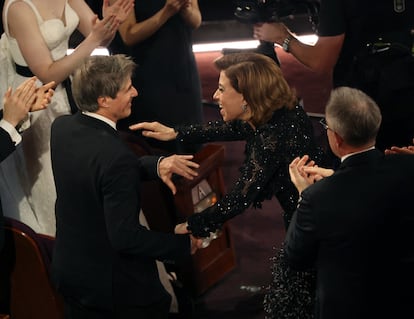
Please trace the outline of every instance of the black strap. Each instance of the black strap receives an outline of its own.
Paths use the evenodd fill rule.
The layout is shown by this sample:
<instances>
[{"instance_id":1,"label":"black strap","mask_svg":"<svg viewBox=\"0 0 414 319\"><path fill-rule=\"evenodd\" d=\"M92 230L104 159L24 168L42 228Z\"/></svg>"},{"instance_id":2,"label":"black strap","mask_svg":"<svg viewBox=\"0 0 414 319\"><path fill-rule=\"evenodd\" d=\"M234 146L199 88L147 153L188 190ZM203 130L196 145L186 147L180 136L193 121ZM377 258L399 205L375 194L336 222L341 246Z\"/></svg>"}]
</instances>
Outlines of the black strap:
<instances>
[{"instance_id":1,"label":"black strap","mask_svg":"<svg viewBox=\"0 0 414 319\"><path fill-rule=\"evenodd\" d=\"M62 84L66 91L68 99L69 105L70 105L71 113L74 114L78 111L78 108L72 94L71 82L70 77L67 77L62 83Z\"/></svg>"},{"instance_id":2,"label":"black strap","mask_svg":"<svg viewBox=\"0 0 414 319\"><path fill-rule=\"evenodd\" d=\"M33 77L34 75L29 68L30 67L24 66L20 66L22 65L15 64L16 72L18 74L25 77Z\"/></svg>"},{"instance_id":3,"label":"black strap","mask_svg":"<svg viewBox=\"0 0 414 319\"><path fill-rule=\"evenodd\" d=\"M78 108L73 98L71 87L71 81L69 77L62 82L62 86L65 88L67 95L69 104L71 111L72 115L78 111ZM34 75L31 70L27 66L23 66L16 64L15 65L16 69L16 73L22 76L27 77L33 77Z\"/></svg>"}]
</instances>

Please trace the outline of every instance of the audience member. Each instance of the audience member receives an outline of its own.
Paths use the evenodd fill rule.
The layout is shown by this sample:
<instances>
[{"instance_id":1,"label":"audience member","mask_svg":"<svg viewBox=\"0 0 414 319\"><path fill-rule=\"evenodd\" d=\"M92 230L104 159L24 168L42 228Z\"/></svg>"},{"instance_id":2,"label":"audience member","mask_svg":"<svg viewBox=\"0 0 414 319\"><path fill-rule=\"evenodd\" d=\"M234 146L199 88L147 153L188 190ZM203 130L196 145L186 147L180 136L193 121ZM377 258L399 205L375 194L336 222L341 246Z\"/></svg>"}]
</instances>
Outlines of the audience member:
<instances>
[{"instance_id":1,"label":"audience member","mask_svg":"<svg viewBox=\"0 0 414 319\"><path fill-rule=\"evenodd\" d=\"M412 270L414 266L414 238L412 230L414 226L414 214L411 203L408 199L414 196L413 180L414 176L414 157L406 155L385 155L375 148L375 140L381 121L381 113L375 102L362 91L346 87L340 87L333 91L326 107L326 130L331 149L342 160L339 169L332 175L332 171L323 171L317 167L306 167L305 163L310 157L296 158L289 167L292 180L301 195L299 203L287 233L285 246L287 259L291 266L299 269L315 265L317 274L315 317L328 319L401 318L411 318L414 314L412 306L414 277ZM325 177L313 184L315 174Z\"/></svg>"},{"instance_id":2,"label":"audience member","mask_svg":"<svg viewBox=\"0 0 414 319\"><path fill-rule=\"evenodd\" d=\"M353 0L320 0L318 39L314 45L307 45L299 41L285 25L280 23L271 23L257 24L254 28L254 35L257 39L275 42L293 55L305 65L316 71L333 73L333 87L344 86L355 87L365 92L375 100L381 109L383 120L377 138L377 148L382 150L393 145L402 146L409 144L414 134L414 96L412 92L414 88L414 81L412 75L414 71L414 59L412 55L413 39L411 32L414 26L414 1L369 0L365 1Z\"/></svg>"},{"instance_id":3,"label":"audience member","mask_svg":"<svg viewBox=\"0 0 414 319\"><path fill-rule=\"evenodd\" d=\"M193 155L174 155L169 157L145 156L138 158L116 133L116 122L130 114L132 99L138 94L131 82L131 76L136 64L124 55L94 56L87 59L73 75L73 95L81 113L59 117L52 125L51 140L52 164L57 193L56 212L57 229L54 256L52 264L52 276L58 290L64 297L66 318L167 318L170 304L170 297L159 280L156 260L172 262L178 261L193 253L201 242L193 237L150 231L139 223L140 199L140 181L159 177L175 192L171 177L174 172L191 179L197 174L193 169L199 165L191 161Z\"/></svg>"},{"instance_id":4,"label":"audience member","mask_svg":"<svg viewBox=\"0 0 414 319\"><path fill-rule=\"evenodd\" d=\"M135 130L143 130L142 135L163 140L176 140L183 143L246 140L245 157L240 170L240 176L228 193L213 206L200 213L191 215L187 222L176 227L177 232L190 232L197 237L207 237L221 227L224 222L242 213L251 205L260 208L262 202L275 196L284 210L283 217L287 227L297 204L298 194L289 177L288 166L292 159L304 152L311 152L318 161L322 161L323 155L316 145L313 135L312 123L301 106L297 105L297 97L288 85L275 61L265 55L252 53L226 54L215 61L215 65L220 71L218 88L213 97L218 101L223 121L217 121L202 125L167 127L157 122L149 123L140 123L130 127ZM308 273L291 273L287 268L281 274L286 277L286 287L301 285L301 293L307 296L301 299L306 300L309 289L305 289L310 282Z\"/></svg>"},{"instance_id":5,"label":"audience member","mask_svg":"<svg viewBox=\"0 0 414 319\"><path fill-rule=\"evenodd\" d=\"M4 177L0 182L0 191L4 213L27 224L37 232L53 236L55 235L55 223L54 208L56 197L50 160L50 127L53 120L61 115L76 111L76 106L71 102L71 95L66 93L70 86L67 79L84 58L88 57L96 47L108 44L114 36L118 27L132 8L132 0L121 0L111 7L107 0L103 2L103 19L99 20L83 0L6 0L3 9L3 23L12 58L16 67L16 73L10 81L14 87L34 74L42 82L54 81L56 84L55 93L50 105L44 112L39 112L31 116L30 127L26 130L21 144L13 154L2 164L0 169ZM67 55L69 37L76 28L85 36L85 40L71 54Z\"/></svg>"},{"instance_id":6,"label":"audience member","mask_svg":"<svg viewBox=\"0 0 414 319\"><path fill-rule=\"evenodd\" d=\"M118 48L115 41L111 46L115 53L126 53L134 58L140 69L133 78L133 83L140 93L138 97L133 101L134 105L131 115L126 120L121 120L118 126L120 129L129 131L128 126L134 123L146 121L158 121L170 126L195 124L203 122L201 86L195 58L192 49L192 31L200 26L202 19L197 0L154 0L150 1L136 0L134 10L120 27L119 30L122 40ZM173 141L161 143L155 140L147 139L148 143L154 147L170 152L193 153L199 149L200 145L188 145L178 144ZM113 3L120 0L110 0Z\"/></svg>"},{"instance_id":7,"label":"audience member","mask_svg":"<svg viewBox=\"0 0 414 319\"><path fill-rule=\"evenodd\" d=\"M53 95L52 85L53 87L55 82L51 82L37 89L35 84L36 78L30 78L22 83L13 93L11 87L6 93L3 99L2 119L0 121L0 162L1 162L14 151L16 147L21 141L21 137L16 128L21 121L25 119L29 112L32 112L45 109ZM3 214L0 201L0 252L4 243Z\"/></svg>"}]
</instances>

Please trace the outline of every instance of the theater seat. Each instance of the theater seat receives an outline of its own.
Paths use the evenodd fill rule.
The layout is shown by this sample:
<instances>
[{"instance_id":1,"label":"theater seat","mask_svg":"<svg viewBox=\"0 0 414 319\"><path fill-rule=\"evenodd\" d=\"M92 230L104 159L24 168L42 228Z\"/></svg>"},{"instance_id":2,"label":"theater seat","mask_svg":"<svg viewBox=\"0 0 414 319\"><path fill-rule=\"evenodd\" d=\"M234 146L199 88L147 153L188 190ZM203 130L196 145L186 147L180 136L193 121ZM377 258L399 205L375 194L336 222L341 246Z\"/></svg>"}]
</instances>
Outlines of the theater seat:
<instances>
[{"instance_id":1,"label":"theater seat","mask_svg":"<svg viewBox=\"0 0 414 319\"><path fill-rule=\"evenodd\" d=\"M60 297L55 291L52 286L49 277L50 255L50 249L53 242L53 238L48 236L38 235L28 226L18 221L6 217L4 218L5 240L4 248L0 255L0 313L9 314L12 319L63 319L63 303Z\"/></svg>"}]
</instances>

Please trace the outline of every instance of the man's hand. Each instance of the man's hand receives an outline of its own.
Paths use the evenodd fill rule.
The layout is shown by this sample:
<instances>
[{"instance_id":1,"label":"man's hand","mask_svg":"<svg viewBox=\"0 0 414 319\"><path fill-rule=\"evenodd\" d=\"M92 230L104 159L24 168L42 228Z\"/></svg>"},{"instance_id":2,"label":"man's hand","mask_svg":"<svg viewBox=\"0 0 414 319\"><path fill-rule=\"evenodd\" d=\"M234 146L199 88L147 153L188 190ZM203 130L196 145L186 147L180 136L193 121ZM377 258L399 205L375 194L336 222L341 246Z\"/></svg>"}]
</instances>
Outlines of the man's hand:
<instances>
[{"instance_id":1,"label":"man's hand","mask_svg":"<svg viewBox=\"0 0 414 319\"><path fill-rule=\"evenodd\" d=\"M36 88L36 77L32 77L21 84L13 93L11 88L8 89L5 94L3 100L4 105L3 114L3 119L15 127L26 117L29 111L35 111L43 109L49 104L54 92L52 88L55 83L51 82L39 88Z\"/></svg>"},{"instance_id":2,"label":"man's hand","mask_svg":"<svg viewBox=\"0 0 414 319\"><path fill-rule=\"evenodd\" d=\"M165 184L172 190L173 194L177 193L176 192L176 188L174 184L171 179L173 174L177 174L191 180L199 174L194 170L198 168L200 165L192 161L193 155L172 155L164 158L160 161L158 170L160 177Z\"/></svg>"},{"instance_id":3,"label":"man's hand","mask_svg":"<svg viewBox=\"0 0 414 319\"><path fill-rule=\"evenodd\" d=\"M175 139L177 135L177 131L176 133L173 128L164 125L158 122L142 122L129 126L129 129L134 130L143 130L142 133L143 136L152 138L163 141L169 141Z\"/></svg>"},{"instance_id":4,"label":"man's hand","mask_svg":"<svg viewBox=\"0 0 414 319\"><path fill-rule=\"evenodd\" d=\"M203 244L203 239L195 237L192 235L190 235L191 241L191 254L194 254L197 250L201 248L205 248L205 246ZM188 225L186 221L185 223L177 224L175 227L175 234L187 234L191 232L187 229L187 227Z\"/></svg>"},{"instance_id":5,"label":"man's hand","mask_svg":"<svg viewBox=\"0 0 414 319\"><path fill-rule=\"evenodd\" d=\"M314 179L307 174L303 169L308 161L309 161L309 155L305 155L301 158L297 157L290 163L289 167L289 171L292 183L294 184L300 194L302 191L310 185L314 183ZM308 167L314 166L314 162L312 161L307 164Z\"/></svg>"},{"instance_id":6,"label":"man's hand","mask_svg":"<svg viewBox=\"0 0 414 319\"><path fill-rule=\"evenodd\" d=\"M407 154L414 155L414 137L413 139L413 145L402 147L393 146L389 149L386 149L385 152L386 155L393 154Z\"/></svg>"},{"instance_id":7,"label":"man's hand","mask_svg":"<svg viewBox=\"0 0 414 319\"><path fill-rule=\"evenodd\" d=\"M177 234L185 234L189 233L189 231L187 227L188 227L188 223L187 222L183 222L185 223L177 224L175 227L174 233Z\"/></svg>"},{"instance_id":8,"label":"man's hand","mask_svg":"<svg viewBox=\"0 0 414 319\"><path fill-rule=\"evenodd\" d=\"M282 44L284 40L290 33L286 26L282 23L258 23L254 25L253 32L253 37L256 39L269 42L275 43Z\"/></svg>"},{"instance_id":9,"label":"man's hand","mask_svg":"<svg viewBox=\"0 0 414 319\"><path fill-rule=\"evenodd\" d=\"M190 235L191 243L191 254L195 254L196 251L201 248L204 248L203 244L203 240L200 238L195 237L192 235Z\"/></svg>"},{"instance_id":10,"label":"man's hand","mask_svg":"<svg viewBox=\"0 0 414 319\"><path fill-rule=\"evenodd\" d=\"M331 169L322 168L315 165L314 161L310 161L308 155L305 155L301 158L297 157L290 163L289 167L289 171L292 183L295 185L299 193L299 194L306 188L310 185L326 177L330 176L335 172Z\"/></svg>"},{"instance_id":11,"label":"man's hand","mask_svg":"<svg viewBox=\"0 0 414 319\"><path fill-rule=\"evenodd\" d=\"M306 172L310 178L313 178L314 182L318 181L326 177L327 177L331 176L334 172L334 170L330 169L323 168L316 165L312 166L304 166L303 170L304 170L305 174Z\"/></svg>"}]
</instances>

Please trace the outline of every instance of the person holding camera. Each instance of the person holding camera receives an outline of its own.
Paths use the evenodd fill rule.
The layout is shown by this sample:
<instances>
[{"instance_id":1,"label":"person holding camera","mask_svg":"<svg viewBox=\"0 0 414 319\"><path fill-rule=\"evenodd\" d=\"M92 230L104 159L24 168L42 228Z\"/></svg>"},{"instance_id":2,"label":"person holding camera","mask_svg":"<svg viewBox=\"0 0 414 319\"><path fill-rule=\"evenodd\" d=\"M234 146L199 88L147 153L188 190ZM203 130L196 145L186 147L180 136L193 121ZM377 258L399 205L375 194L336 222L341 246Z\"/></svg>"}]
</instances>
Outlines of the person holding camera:
<instances>
[{"instance_id":1,"label":"person holding camera","mask_svg":"<svg viewBox=\"0 0 414 319\"><path fill-rule=\"evenodd\" d=\"M363 2L355 0L321 0L318 17L319 22L317 30L318 40L313 46L301 43L283 23L257 23L254 27L254 37L258 39L273 42L282 46L285 51L290 53L306 66L317 72L332 73L333 87L348 86L358 88L373 98L380 107L383 119L377 139L377 147L382 150L393 145L402 146L409 144L414 136L414 95L411 93L414 87L414 80L412 76L414 69L414 59L412 55L413 39L411 31L414 26L414 2L403 0L368 0Z\"/></svg>"}]
</instances>

